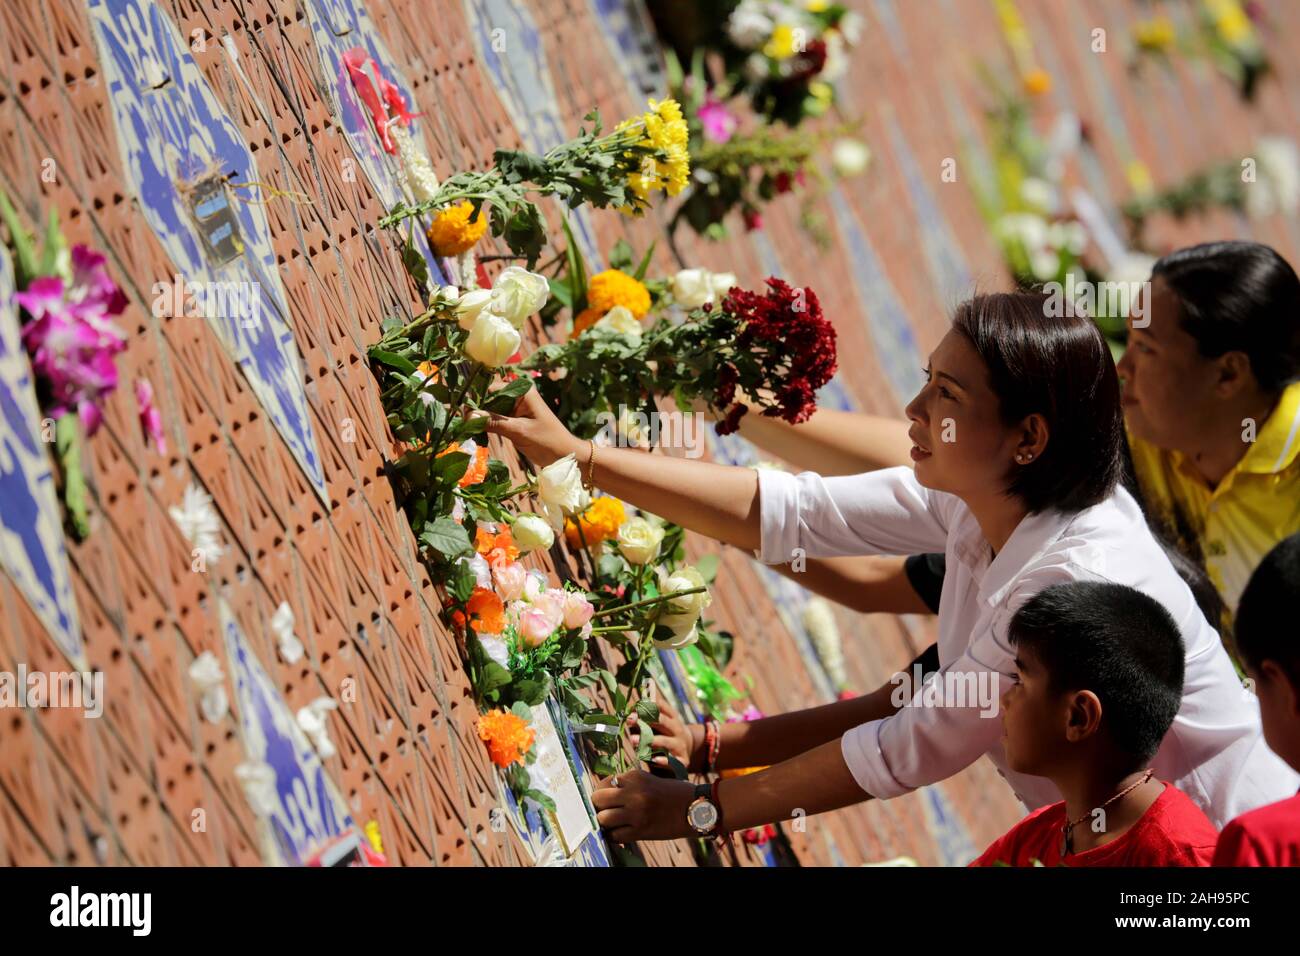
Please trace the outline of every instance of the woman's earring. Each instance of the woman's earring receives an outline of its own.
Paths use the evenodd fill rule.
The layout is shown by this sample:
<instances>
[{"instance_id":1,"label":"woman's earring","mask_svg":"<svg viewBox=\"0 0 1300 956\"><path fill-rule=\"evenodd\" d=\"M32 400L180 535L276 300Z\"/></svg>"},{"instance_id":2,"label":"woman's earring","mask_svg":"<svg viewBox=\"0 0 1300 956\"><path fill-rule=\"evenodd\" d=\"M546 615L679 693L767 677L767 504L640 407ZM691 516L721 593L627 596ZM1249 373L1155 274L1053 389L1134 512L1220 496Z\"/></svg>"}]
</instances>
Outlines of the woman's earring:
<instances>
[{"instance_id":1,"label":"woman's earring","mask_svg":"<svg viewBox=\"0 0 1300 956\"><path fill-rule=\"evenodd\" d=\"M1017 452L1016 458L1017 463L1023 463L1025 459L1023 454Z\"/></svg>"}]
</instances>

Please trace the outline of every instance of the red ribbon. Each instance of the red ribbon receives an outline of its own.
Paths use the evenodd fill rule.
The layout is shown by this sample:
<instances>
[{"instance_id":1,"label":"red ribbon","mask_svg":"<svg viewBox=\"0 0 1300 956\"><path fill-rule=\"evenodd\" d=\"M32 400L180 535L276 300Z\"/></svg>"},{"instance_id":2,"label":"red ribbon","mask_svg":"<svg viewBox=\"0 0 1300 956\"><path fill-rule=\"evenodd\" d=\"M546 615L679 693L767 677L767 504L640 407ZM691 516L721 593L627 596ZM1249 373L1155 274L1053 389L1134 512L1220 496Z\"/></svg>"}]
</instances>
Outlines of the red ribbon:
<instances>
[{"instance_id":1,"label":"red ribbon","mask_svg":"<svg viewBox=\"0 0 1300 956\"><path fill-rule=\"evenodd\" d=\"M418 115L408 111L406 102L398 87L381 74L379 66L364 48L356 47L343 53L343 62L348 71L358 97L368 110L383 149L390 154L396 154L398 150L389 133L389 124L396 123L406 126ZM373 66L373 74L379 85L378 92L366 67Z\"/></svg>"}]
</instances>

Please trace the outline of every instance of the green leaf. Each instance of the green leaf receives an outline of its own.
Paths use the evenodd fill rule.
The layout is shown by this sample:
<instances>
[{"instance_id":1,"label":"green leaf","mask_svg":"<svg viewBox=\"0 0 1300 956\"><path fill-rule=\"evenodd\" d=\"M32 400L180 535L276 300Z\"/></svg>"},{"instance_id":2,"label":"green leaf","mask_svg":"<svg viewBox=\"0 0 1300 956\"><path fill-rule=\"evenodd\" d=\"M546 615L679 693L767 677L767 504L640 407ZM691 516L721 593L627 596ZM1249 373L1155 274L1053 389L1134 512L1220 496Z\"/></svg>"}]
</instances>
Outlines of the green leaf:
<instances>
[{"instance_id":1,"label":"green leaf","mask_svg":"<svg viewBox=\"0 0 1300 956\"><path fill-rule=\"evenodd\" d=\"M660 718L660 713L658 705L653 701L647 699L643 699L638 701L635 707L635 711L640 721L648 725L657 722Z\"/></svg>"},{"instance_id":2,"label":"green leaf","mask_svg":"<svg viewBox=\"0 0 1300 956\"><path fill-rule=\"evenodd\" d=\"M458 451L435 458L432 463L432 469L439 482L446 484L456 484L466 472L470 462L470 456L463 452Z\"/></svg>"},{"instance_id":3,"label":"green leaf","mask_svg":"<svg viewBox=\"0 0 1300 956\"><path fill-rule=\"evenodd\" d=\"M52 275L58 273L58 266L61 255L67 248L65 239L59 227L57 208L51 206L47 223L44 239L44 245L39 267L41 274ZM71 276L64 276L65 280Z\"/></svg>"},{"instance_id":4,"label":"green leaf","mask_svg":"<svg viewBox=\"0 0 1300 956\"><path fill-rule=\"evenodd\" d=\"M393 368L408 375L418 371L417 366L405 357L392 352L377 348L372 348L368 353L371 359Z\"/></svg>"},{"instance_id":5,"label":"green leaf","mask_svg":"<svg viewBox=\"0 0 1300 956\"><path fill-rule=\"evenodd\" d=\"M408 237L402 248L402 261L407 271L423 294L429 287L429 276L427 263L422 253L415 244L412 232Z\"/></svg>"},{"instance_id":6,"label":"green leaf","mask_svg":"<svg viewBox=\"0 0 1300 956\"><path fill-rule=\"evenodd\" d=\"M514 691L519 700L533 706L542 704L548 695L551 687L551 680L548 674L543 673L539 679L528 679L515 682Z\"/></svg>"},{"instance_id":7,"label":"green leaf","mask_svg":"<svg viewBox=\"0 0 1300 956\"><path fill-rule=\"evenodd\" d=\"M483 669L478 689L480 693L485 694L500 687L511 685L513 678L510 671L495 661L489 660Z\"/></svg>"},{"instance_id":8,"label":"green leaf","mask_svg":"<svg viewBox=\"0 0 1300 956\"><path fill-rule=\"evenodd\" d=\"M468 536L464 528L449 516L443 515L426 526L419 539L421 543L447 558L454 558L472 550Z\"/></svg>"},{"instance_id":9,"label":"green leaf","mask_svg":"<svg viewBox=\"0 0 1300 956\"><path fill-rule=\"evenodd\" d=\"M632 249L625 239L620 239L615 243L608 256L609 267L625 272L629 271L632 261Z\"/></svg>"},{"instance_id":10,"label":"green leaf","mask_svg":"<svg viewBox=\"0 0 1300 956\"><path fill-rule=\"evenodd\" d=\"M533 719L531 707L522 700L518 700L512 705L511 710L514 714L529 723L531 723Z\"/></svg>"},{"instance_id":11,"label":"green leaf","mask_svg":"<svg viewBox=\"0 0 1300 956\"><path fill-rule=\"evenodd\" d=\"M643 281L645 277L657 244L657 239L650 246L642 258L635 271L633 277L638 281Z\"/></svg>"},{"instance_id":12,"label":"green leaf","mask_svg":"<svg viewBox=\"0 0 1300 956\"><path fill-rule=\"evenodd\" d=\"M452 567L447 584L448 592L457 600L462 603L467 602L472 595L476 582L475 574L467 562L458 562Z\"/></svg>"},{"instance_id":13,"label":"green leaf","mask_svg":"<svg viewBox=\"0 0 1300 956\"><path fill-rule=\"evenodd\" d=\"M16 266L16 279L19 287L25 287L28 282L40 274L37 252L32 237L23 226L17 213L4 192L0 189L0 213L10 233L10 240L15 252Z\"/></svg>"},{"instance_id":14,"label":"green leaf","mask_svg":"<svg viewBox=\"0 0 1300 956\"><path fill-rule=\"evenodd\" d=\"M507 414L513 411L519 399L533 387L533 380L531 376L522 375L491 394L480 407L484 410L500 414Z\"/></svg>"},{"instance_id":15,"label":"green leaf","mask_svg":"<svg viewBox=\"0 0 1300 956\"><path fill-rule=\"evenodd\" d=\"M719 556L716 554L706 554L695 562L695 566L707 584L712 584L716 576L719 564Z\"/></svg>"},{"instance_id":16,"label":"green leaf","mask_svg":"<svg viewBox=\"0 0 1300 956\"><path fill-rule=\"evenodd\" d=\"M544 792L533 788L525 790L523 796L536 802L550 812L553 813L557 812L556 804L552 798Z\"/></svg>"},{"instance_id":17,"label":"green leaf","mask_svg":"<svg viewBox=\"0 0 1300 956\"><path fill-rule=\"evenodd\" d=\"M58 419L55 430L56 454L63 476L63 499L67 510L68 522L76 540L84 540L90 533L87 501L88 491L81 463L81 440L77 416L73 414L65 414Z\"/></svg>"}]
</instances>

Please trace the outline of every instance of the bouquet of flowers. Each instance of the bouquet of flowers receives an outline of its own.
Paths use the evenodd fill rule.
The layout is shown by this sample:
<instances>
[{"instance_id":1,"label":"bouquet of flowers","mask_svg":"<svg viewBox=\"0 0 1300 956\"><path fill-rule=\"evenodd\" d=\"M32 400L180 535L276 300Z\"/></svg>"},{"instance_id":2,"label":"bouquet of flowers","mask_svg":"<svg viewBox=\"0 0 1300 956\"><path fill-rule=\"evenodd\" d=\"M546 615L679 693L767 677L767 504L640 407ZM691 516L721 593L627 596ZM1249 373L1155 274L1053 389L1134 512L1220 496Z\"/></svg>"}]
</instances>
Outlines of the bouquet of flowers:
<instances>
[{"instance_id":1,"label":"bouquet of flowers","mask_svg":"<svg viewBox=\"0 0 1300 956\"><path fill-rule=\"evenodd\" d=\"M112 321L125 310L129 300L109 275L104 255L81 244L69 250L52 210L40 247L28 234L7 197L0 192L0 215L6 224L15 253L17 292L13 298L27 316L19 336L30 357L39 401L54 422L53 442L62 479L61 490L71 532L80 540L89 534L86 485L80 462L80 435L93 436L102 424L105 403L118 386L116 356L127 348L126 334ZM165 446L161 418L153 402L152 386L144 379L135 384L142 425L161 451Z\"/></svg>"},{"instance_id":2,"label":"bouquet of flowers","mask_svg":"<svg viewBox=\"0 0 1300 956\"><path fill-rule=\"evenodd\" d=\"M843 160L856 142L846 137L855 124L844 124L808 135L784 131L766 123L746 130L716 89L707 87L702 51L697 50L688 76L670 50L667 55L669 82L674 98L682 103L689 130L692 162L691 187L670 222L670 233L684 221L698 234L715 241L726 238L725 217L739 208L747 230L762 229L762 207L779 195L799 192L812 184L815 195L824 189L826 177L814 159L834 146L832 167L838 176L859 174L866 164ZM822 246L828 241L824 226L806 198L799 218L807 233Z\"/></svg>"},{"instance_id":3,"label":"bouquet of flowers","mask_svg":"<svg viewBox=\"0 0 1300 956\"><path fill-rule=\"evenodd\" d=\"M732 274L714 274L702 269L683 269L668 279L644 282L649 252L630 273L630 250L623 246L610 257L615 266L586 280L586 266L575 251L570 252L570 269L565 277L551 280L551 288L575 315L569 342L543 345L521 364L524 369L558 373L535 380L540 393L575 434L590 438L621 408L653 412L655 395L671 395L683 411L700 399L722 418L717 430L723 434L734 432L749 406L734 401L741 388L766 415L798 424L816 411L815 393L832 378L837 366L835 328L824 317L815 292L769 277L765 293L739 289ZM557 322L558 308L549 317Z\"/></svg>"},{"instance_id":4,"label":"bouquet of flowers","mask_svg":"<svg viewBox=\"0 0 1300 956\"><path fill-rule=\"evenodd\" d=\"M400 150L415 203L399 203L379 224L388 227L428 217L427 236L435 254L457 256L468 251L490 227L493 235L503 238L513 252L535 263L546 240L545 223L533 197L555 196L571 208L586 203L599 208L614 207L630 215L642 215L656 190L675 196L688 185L690 170L687 125L675 100L651 101L647 112L619 123L612 132L603 133L599 115L595 110L585 118L593 128L539 156L523 150L496 150L493 165L484 171L460 172L439 185L426 156L414 147ZM407 255L408 268L423 287L429 281L418 255ZM483 206L488 206L488 221L483 220ZM398 134L398 145L410 140Z\"/></svg>"},{"instance_id":5,"label":"bouquet of flowers","mask_svg":"<svg viewBox=\"0 0 1300 956\"><path fill-rule=\"evenodd\" d=\"M1263 17L1260 4L1254 0L1244 4L1236 0L1201 0L1199 15L1192 30L1181 35L1168 16L1156 16L1135 25L1131 33L1134 46L1131 67L1135 72L1144 58L1158 58L1167 62L1170 54L1176 50L1188 56L1210 59L1237 88L1241 98L1249 102L1254 99L1259 81L1271 68L1267 55L1260 41L1256 27Z\"/></svg>"},{"instance_id":6,"label":"bouquet of flowers","mask_svg":"<svg viewBox=\"0 0 1300 956\"><path fill-rule=\"evenodd\" d=\"M1123 209L1135 241L1139 241L1148 216L1163 210L1179 220L1215 207L1225 207L1244 213L1252 219L1262 219L1277 213L1285 217L1294 217L1300 209L1300 153L1294 140L1278 136L1262 137L1248 156L1215 162L1168 187L1136 197L1125 204Z\"/></svg>"},{"instance_id":7,"label":"bouquet of flowers","mask_svg":"<svg viewBox=\"0 0 1300 956\"><path fill-rule=\"evenodd\" d=\"M722 58L726 77L717 85L722 100L743 94L749 99L754 112L769 120L796 126L806 118L823 115L835 101L834 82L845 72L849 49L859 41L862 19L845 5L824 0L708 0L684 10L681 4L651 5L658 29L689 59L697 49L716 51ZM683 18L696 28L692 37L682 37Z\"/></svg>"},{"instance_id":8,"label":"bouquet of flowers","mask_svg":"<svg viewBox=\"0 0 1300 956\"><path fill-rule=\"evenodd\" d=\"M976 199L998 242L1010 272L1020 284L1029 285L1046 282L1065 282L1068 273L1084 274L1081 260L1089 242L1084 226L1062 201L1060 185L1065 157L1079 146L1082 136L1078 121L1062 116L1047 138L1040 137L1031 124L1029 103L1024 96L1004 90L989 77L997 102L987 113L992 135L993 176L976 185Z\"/></svg>"}]
</instances>

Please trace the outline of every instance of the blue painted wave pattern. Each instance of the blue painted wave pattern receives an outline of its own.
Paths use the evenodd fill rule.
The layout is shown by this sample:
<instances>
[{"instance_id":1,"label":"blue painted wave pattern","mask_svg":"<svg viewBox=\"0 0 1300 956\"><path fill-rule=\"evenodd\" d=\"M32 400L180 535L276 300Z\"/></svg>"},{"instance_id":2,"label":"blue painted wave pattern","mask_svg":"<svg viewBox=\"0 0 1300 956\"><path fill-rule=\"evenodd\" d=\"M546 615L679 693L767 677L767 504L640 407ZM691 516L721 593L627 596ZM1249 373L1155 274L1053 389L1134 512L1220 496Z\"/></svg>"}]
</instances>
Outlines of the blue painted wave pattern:
<instances>
[{"instance_id":1,"label":"blue painted wave pattern","mask_svg":"<svg viewBox=\"0 0 1300 956\"><path fill-rule=\"evenodd\" d=\"M98 43L125 173L139 199L144 216L186 282L201 283L209 290L227 289L216 315L208 318L220 341L237 364L322 500L326 500L322 465L304 391L293 334L287 322L289 309L278 271L265 210L249 202L233 203L246 252L221 267L209 263L179 186L210 174L233 175L236 182L257 182L259 173L244 140L198 69L175 25L159 7L144 0L87 0L90 18Z\"/></svg>"},{"instance_id":2,"label":"blue painted wave pattern","mask_svg":"<svg viewBox=\"0 0 1300 956\"><path fill-rule=\"evenodd\" d=\"M0 563L62 652L77 669L85 669L84 647L78 623L62 526L62 511L55 491L47 445L39 439L42 418L36 399L28 360L20 341L18 307L13 300L15 281L11 262L5 250L0 247Z\"/></svg>"}]
</instances>

